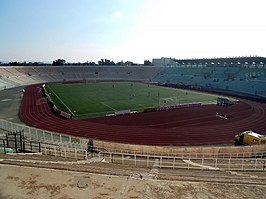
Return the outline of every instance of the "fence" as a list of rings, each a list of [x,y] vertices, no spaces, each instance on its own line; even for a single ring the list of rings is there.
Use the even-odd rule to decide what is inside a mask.
[[[6,153],[6,149],[13,148],[16,153],[21,152],[32,152],[30,153],[38,152],[47,155],[68,158],[68,159],[83,160],[87,159],[88,153],[87,155],[87,151],[83,149],[73,148],[68,147],[68,145],[63,145],[59,143],[57,144],[41,142],[29,140],[25,137],[23,132],[21,131],[19,132],[5,132],[4,137],[2,133],[2,136],[0,138],[0,147],[3,147],[4,151],[4,153]]]
[[[152,146],[140,145],[128,144],[109,142],[98,140],[93,140],[93,146],[94,150],[99,151],[104,151],[116,153],[134,154],[151,155],[158,155],[158,156],[162,155],[167,156],[190,157],[199,158],[202,156],[218,156],[224,158],[247,158],[256,157],[260,154],[266,154],[266,145],[241,146],[233,146],[235,145],[227,146],[204,146],[186,147],[164,146]]]
[[[174,169],[178,168],[193,169],[235,170],[250,171],[259,170],[263,170],[266,165],[266,153],[265,146],[239,147],[200,147],[182,148],[149,146],[133,145],[128,145],[115,143],[105,142],[97,140],[88,140],[77,137],[59,134],[19,124],[14,123],[0,119],[0,147],[2,143],[5,146],[11,145],[12,141],[5,139],[5,136],[9,136],[14,134],[17,132],[23,132],[24,139],[14,137],[13,144],[16,149],[28,150],[34,152],[40,152],[44,154],[74,159],[79,160],[88,159],[88,150],[96,152],[102,158],[109,162],[134,166],[139,166],[150,167],[157,165],[161,168],[170,168]],[[18,139],[21,143],[18,144]]]
[[[88,140],[86,139],[81,138],[73,136],[60,134],[36,128],[27,126],[22,124],[19,124],[8,121],[1,119],[0,120],[0,128],[2,131],[11,132],[17,132],[21,131],[23,132],[25,137],[28,139],[32,141],[39,141],[45,143],[47,143],[60,144],[69,148],[74,148],[83,150],[87,148],[87,144]]]
[[[217,156],[209,154],[195,154],[187,156],[171,156],[157,155],[139,154],[104,152],[100,152],[99,157],[103,158],[107,162],[126,165],[142,167],[153,167],[173,169],[182,169],[217,170],[254,171],[264,170],[265,166],[266,159],[264,158],[266,154],[264,153],[257,154],[257,157],[245,158],[238,157],[234,156],[230,157],[230,154],[221,154]]]
[[[81,160],[87,159],[87,146],[88,140],[78,137],[60,134],[24,125],[15,123],[1,119],[0,120],[0,147],[9,147],[15,149],[16,152],[21,151],[41,152],[43,154],[47,155],[58,156],[72,159]],[[18,135],[18,131],[23,133],[23,138]]]

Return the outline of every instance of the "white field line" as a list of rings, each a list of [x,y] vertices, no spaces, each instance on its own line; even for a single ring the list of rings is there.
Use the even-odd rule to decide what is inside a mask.
[[[115,111],[117,111],[117,110],[108,105],[103,102],[100,103],[107,107]]]
[[[138,104],[140,107],[144,108],[146,107],[141,104]]]
[[[61,99],[62,98],[59,98],[57,94],[51,89],[51,86],[50,89],[54,94],[60,101],[70,112],[73,116],[74,114],[69,108]]]

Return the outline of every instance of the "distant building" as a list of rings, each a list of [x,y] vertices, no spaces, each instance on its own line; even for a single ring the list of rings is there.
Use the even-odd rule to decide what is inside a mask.
[[[175,63],[172,58],[171,58],[161,57],[163,58],[158,58],[152,59],[152,64],[155,66],[169,66],[174,64]]]
[[[221,58],[204,58],[184,59],[179,59],[162,57],[162,58],[152,60],[152,64],[155,66],[162,66],[181,67],[217,67],[221,66],[226,67],[236,67],[234,66],[249,68],[266,68],[266,58],[264,57],[253,56],[247,57],[242,57],[244,56],[240,57],[228,57],[224,58],[220,57]]]
[[[234,66],[249,68],[264,68],[266,65],[266,58],[264,57],[259,57],[255,56],[245,57],[241,56],[243,57],[228,57],[224,58],[220,57],[221,58],[215,58],[189,59],[173,59],[173,60],[176,64],[176,66],[195,67],[217,67],[221,66],[226,67],[236,67]]]

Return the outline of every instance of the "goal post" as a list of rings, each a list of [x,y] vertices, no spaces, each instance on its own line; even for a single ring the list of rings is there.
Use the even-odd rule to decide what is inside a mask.
[[[174,106],[178,104],[178,102],[177,97],[169,97],[167,98],[160,98],[159,101],[159,107],[164,106]]]

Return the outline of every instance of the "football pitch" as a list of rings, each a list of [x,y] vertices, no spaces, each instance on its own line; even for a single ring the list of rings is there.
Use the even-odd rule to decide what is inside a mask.
[[[132,82],[102,82],[100,83],[95,83],[63,84],[47,84],[45,88],[57,108],[73,115],[73,117],[77,119],[82,118],[87,118],[99,116],[104,116],[108,114],[113,114],[118,111],[128,110],[141,112],[146,108],[154,108],[165,105],[171,105],[188,103],[201,102],[202,104],[215,103],[218,96],[216,95],[209,94],[192,91],[171,88],[141,83]]]

